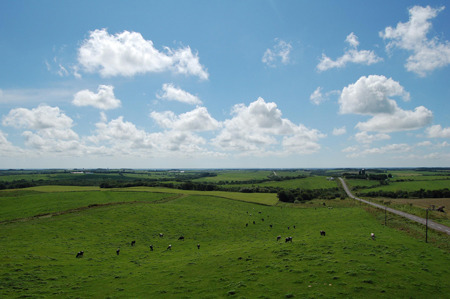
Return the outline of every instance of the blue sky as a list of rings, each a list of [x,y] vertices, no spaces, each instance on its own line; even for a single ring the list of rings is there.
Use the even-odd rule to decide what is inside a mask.
[[[0,168],[287,168],[336,167],[450,167],[450,9],[444,1],[121,1],[0,1]]]

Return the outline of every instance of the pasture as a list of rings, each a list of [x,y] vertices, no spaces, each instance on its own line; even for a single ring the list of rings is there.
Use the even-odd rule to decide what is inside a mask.
[[[0,197],[0,243],[2,247],[0,254],[0,298],[34,297],[131,298],[287,298],[353,297],[382,298],[446,298],[450,292],[450,257],[447,251],[413,238],[404,233],[381,225],[372,215],[349,200],[337,201],[333,209],[315,204],[300,206],[285,204],[266,205],[256,204],[258,197],[253,197],[251,202],[215,196],[220,194],[194,193],[171,194],[155,190],[134,188],[130,191],[121,190],[64,192],[45,192],[34,190],[17,191]],[[51,217],[31,218],[34,214],[58,212]],[[284,237],[293,236],[293,243],[284,243]],[[74,258],[81,249],[84,253],[83,258]],[[29,218],[13,222],[3,221],[24,217]],[[377,236],[374,241],[369,237],[372,231]],[[319,230],[326,230],[326,236],[320,236]],[[177,240],[181,235],[185,237],[185,241]],[[136,246],[131,246],[131,240],[136,240]],[[283,236],[280,241],[275,240],[278,235]],[[170,243],[173,249],[166,250]],[[120,247],[120,255],[115,254]]]

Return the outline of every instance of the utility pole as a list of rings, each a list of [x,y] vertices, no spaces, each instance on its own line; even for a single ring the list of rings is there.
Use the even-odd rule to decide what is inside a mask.
[[[427,244],[427,239],[428,225],[428,207],[426,210],[426,242]]]

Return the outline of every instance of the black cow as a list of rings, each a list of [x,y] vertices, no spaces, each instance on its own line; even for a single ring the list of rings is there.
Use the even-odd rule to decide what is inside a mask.
[[[82,258],[84,253],[84,251],[79,251],[76,256],[76,258]]]
[[[185,238],[183,237],[185,236],[181,236],[177,239],[179,240],[183,240],[183,242]]]
[[[197,244],[197,248],[200,249],[200,244]]]
[[[153,245],[151,245],[149,246],[151,251],[153,251]]]
[[[281,238],[280,234],[278,237],[277,235],[277,243]]]
[[[325,231],[321,230],[320,233],[321,236],[325,236],[326,235]]]
[[[172,248],[171,244],[170,244],[166,250],[171,250],[171,246]]]
[[[290,242],[292,243],[292,239],[294,238],[290,237],[286,237],[285,239],[285,243]]]
[[[121,254],[120,253],[120,249],[117,249],[116,252],[117,255]]]
[[[163,237],[165,235],[163,233],[159,233],[159,237]]]
[[[135,246],[136,241],[134,239],[131,243],[131,246]]]

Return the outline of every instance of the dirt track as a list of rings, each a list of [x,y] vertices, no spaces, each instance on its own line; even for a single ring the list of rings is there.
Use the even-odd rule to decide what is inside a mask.
[[[48,218],[61,215],[78,212],[95,208],[119,205],[134,204],[155,204],[167,202],[172,200],[186,196],[185,194],[179,194],[174,196],[168,197],[160,200],[154,201],[137,201],[121,202],[117,202],[97,204],[91,204],[87,206],[80,207],[67,210],[47,213],[40,214],[29,217],[13,219],[0,221],[0,224],[28,221],[38,219],[44,218]]]

